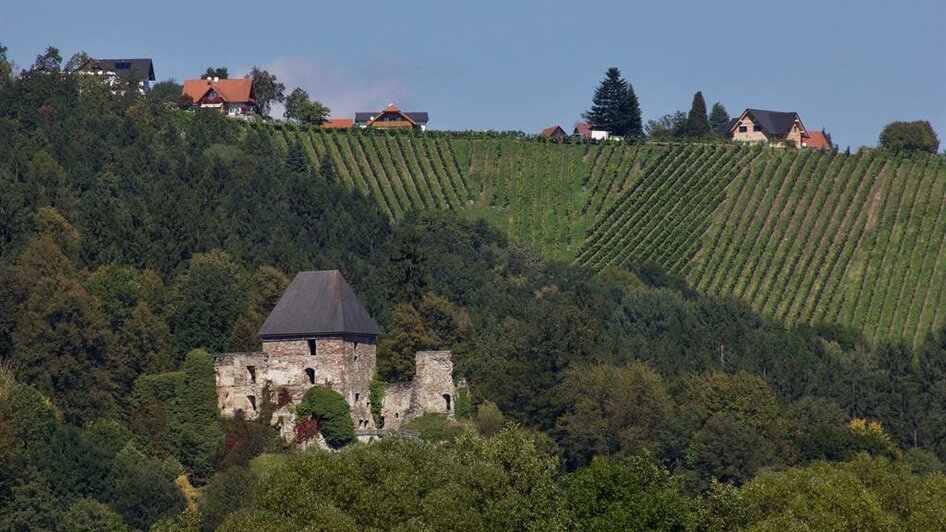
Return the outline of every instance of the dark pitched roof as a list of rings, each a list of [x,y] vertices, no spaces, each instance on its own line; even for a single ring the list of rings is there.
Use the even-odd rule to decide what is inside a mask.
[[[380,335],[378,327],[338,270],[301,272],[297,274],[261,327],[259,334],[260,338],[266,340],[315,337],[320,336],[357,336],[376,337]]]
[[[429,116],[427,112],[402,112],[417,124],[426,124],[429,120]],[[380,110],[379,112],[356,112],[354,122],[360,124],[368,123],[372,118],[381,114]]]
[[[140,76],[142,80],[155,81],[155,77],[152,60],[149,58],[140,58],[138,59],[94,59],[94,61],[99,68],[113,72],[120,77],[129,77],[133,72]]]
[[[749,108],[743,113],[751,115],[755,122],[762,126],[763,131],[768,134],[780,136],[784,136],[788,134],[791,129],[795,119],[799,119],[797,112],[782,112]]]

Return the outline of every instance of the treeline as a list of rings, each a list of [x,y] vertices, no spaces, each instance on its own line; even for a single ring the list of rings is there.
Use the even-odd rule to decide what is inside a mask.
[[[905,483],[917,494],[941,491],[940,459],[946,455],[946,339],[931,336],[920,348],[870,344],[846,328],[786,328],[760,317],[741,302],[696,294],[681,279],[649,265],[594,272],[547,260],[482,221],[468,221],[438,210],[409,211],[395,224],[364,195],[343,185],[330,162],[317,167],[296,148],[283,148],[265,128],[244,128],[215,114],[186,114],[130,92],[116,94],[91,80],[36,70],[0,86],[0,430],[0,528],[145,529],[153,525],[212,529],[236,511],[229,524],[239,529],[272,518],[275,528],[293,529],[315,517],[328,528],[383,528],[390,522],[437,528],[446,518],[484,528],[537,526],[594,528],[608,522],[674,530],[724,518],[723,528],[744,526],[782,516],[773,505],[791,492],[819,509],[811,478],[834,478],[839,505],[872,504],[870,514],[885,523],[941,522],[918,503],[897,506],[879,478]],[[260,454],[286,452],[268,424],[218,418],[211,352],[257,349],[257,328],[295,271],[340,268],[385,331],[379,355],[379,377],[391,381],[410,379],[415,349],[449,347],[454,353],[456,376],[469,380],[480,431],[439,447],[395,440],[331,455],[304,453],[267,475],[250,464]],[[671,517],[658,521],[636,514],[654,495],[669,505]],[[275,515],[275,505],[309,496],[322,502]],[[522,426],[493,434],[482,421],[490,415]],[[608,478],[621,489],[601,491]]]

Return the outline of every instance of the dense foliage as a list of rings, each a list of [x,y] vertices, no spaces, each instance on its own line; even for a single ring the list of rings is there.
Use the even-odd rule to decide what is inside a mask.
[[[604,79],[596,89],[592,101],[592,107],[584,114],[584,118],[595,128],[607,131],[616,136],[623,137],[641,137],[643,133],[640,106],[632,85],[621,77],[620,70],[616,67],[612,67],[607,70]]]
[[[900,121],[889,123],[882,131],[879,138],[880,145],[886,148],[894,150],[917,151],[935,153],[939,150],[939,140],[929,121],[922,120],[920,121],[904,122]]]
[[[297,423],[313,422],[317,431],[321,433],[327,443],[334,448],[342,447],[352,442],[355,436],[354,427],[349,410],[348,404],[342,395],[328,388],[320,386],[313,386],[305,394],[302,399],[296,407]]]

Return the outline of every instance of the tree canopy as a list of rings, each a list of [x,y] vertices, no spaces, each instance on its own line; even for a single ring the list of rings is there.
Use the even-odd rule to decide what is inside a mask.
[[[592,107],[584,114],[584,118],[590,122],[594,127],[608,131],[612,134],[618,136],[639,137],[643,135],[640,106],[632,85],[621,77],[620,69],[612,67],[607,70],[604,79],[595,91],[592,101]]]

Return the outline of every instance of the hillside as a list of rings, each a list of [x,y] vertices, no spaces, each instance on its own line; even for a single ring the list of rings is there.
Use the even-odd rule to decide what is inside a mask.
[[[946,218],[946,164],[942,156],[893,157],[880,151],[855,154],[768,150],[722,145],[643,146],[555,144],[517,140],[431,135],[427,136],[340,134],[284,126],[270,131],[284,147],[298,137],[313,165],[330,156],[344,182],[367,192],[395,220],[411,209],[454,209],[472,217],[483,217],[516,239],[542,250],[547,256],[598,269],[608,266],[650,261],[682,275],[702,292],[743,298],[759,311],[790,324],[826,322],[845,324],[863,330],[869,339],[901,339],[913,344],[946,322],[936,310],[946,303]]]

